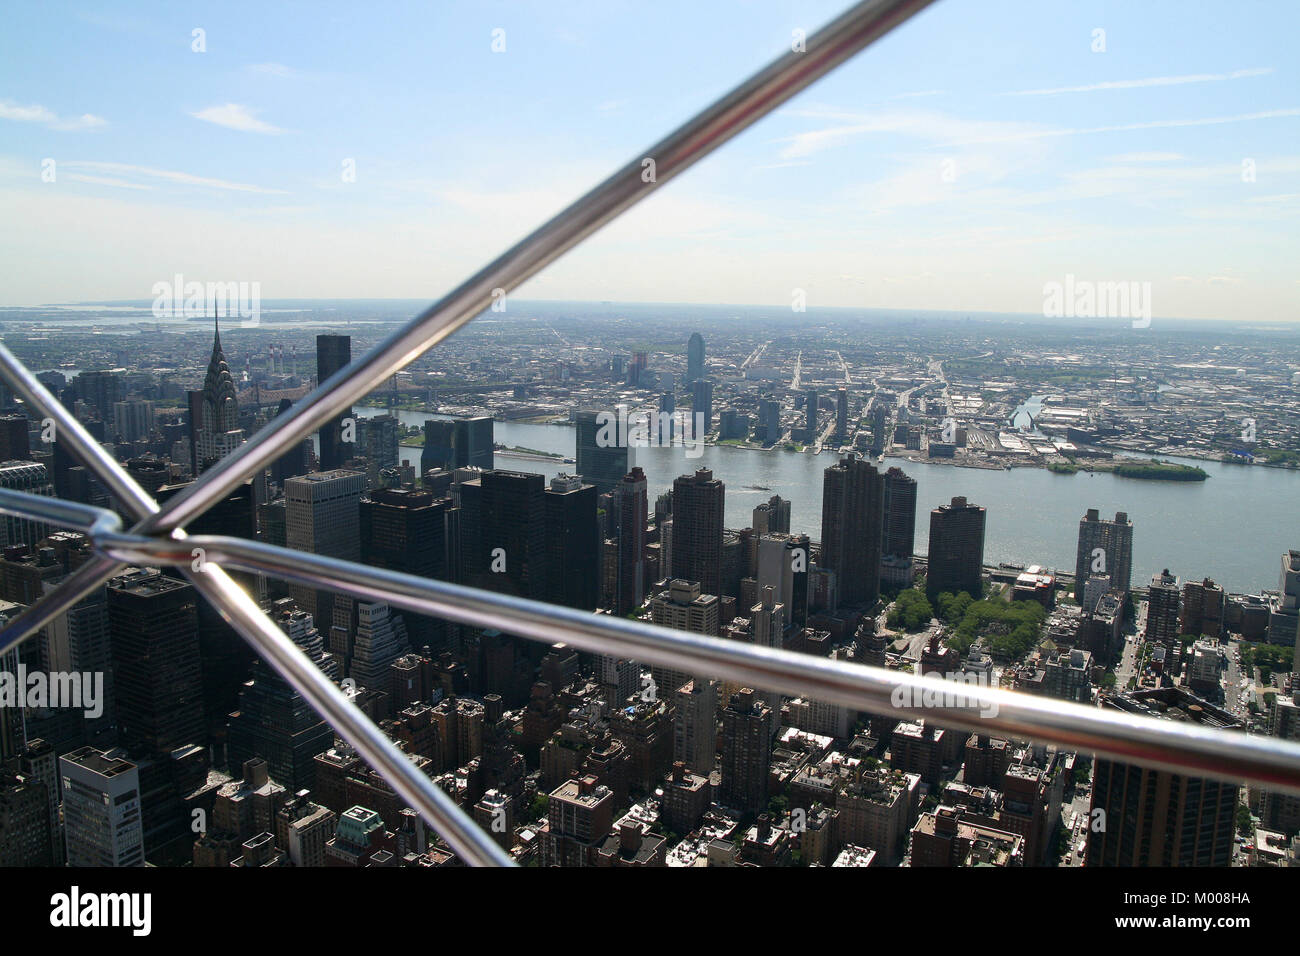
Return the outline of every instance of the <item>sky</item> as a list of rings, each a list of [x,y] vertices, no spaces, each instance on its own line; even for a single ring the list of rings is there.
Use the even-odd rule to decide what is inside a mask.
[[[621,165],[843,8],[820,0],[509,2],[322,3],[52,3],[7,5],[0,33],[0,305],[152,298],[153,284],[173,279],[259,282],[261,297],[437,298]],[[1300,4],[1280,2],[941,0],[664,187],[517,291],[525,299],[784,304],[801,291],[808,306],[1042,313],[1048,283],[1148,282],[1154,315],[1300,323],[1300,67],[1294,55]]]

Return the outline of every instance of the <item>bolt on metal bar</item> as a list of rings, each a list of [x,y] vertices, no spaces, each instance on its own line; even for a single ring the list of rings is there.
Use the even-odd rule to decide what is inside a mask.
[[[1255,780],[1274,789],[1300,794],[1300,744],[1097,708],[1014,691],[993,689],[720,639],[543,603],[225,536],[194,536],[181,545],[158,538],[110,534],[100,540],[105,552],[120,560],[171,563],[188,559],[188,546],[195,543],[227,565],[391,604],[402,609],[547,642],[563,642],[587,651],[620,657],[870,711],[927,718],[940,725],[1052,742],[1076,750],[1176,772],[1232,781]],[[937,704],[926,702],[935,691],[943,692]]]
[[[228,621],[372,766],[381,771],[389,784],[421,814],[462,858],[474,865],[514,866],[510,856],[433,782],[424,776],[382,731],[345,697],[215,562],[206,562],[201,573],[192,567],[193,545],[183,544],[184,530],[176,528],[169,542],[191,558],[174,564]],[[140,519],[157,512],[158,504],[94,440],[75,417],[1,344],[0,373],[20,395],[45,417],[53,419],[59,440],[66,440],[76,456],[102,478],[126,509]],[[108,580],[121,565],[101,553],[0,631],[0,646],[16,645]],[[122,525],[114,513],[58,499],[3,490],[0,509],[84,528],[93,544],[113,535]],[[25,512],[19,499],[29,499]]]
[[[329,377],[294,406],[205,473],[201,481],[164,503],[161,511],[135,529],[144,532],[184,525],[232,492],[245,478],[271,463],[347,407],[357,404],[389,377],[488,308],[496,296],[509,292],[613,219],[873,42],[930,4],[934,0],[864,0],[808,38],[805,52],[787,52],[638,156],[376,346],[370,353]],[[654,160],[654,181],[643,180],[645,159]]]

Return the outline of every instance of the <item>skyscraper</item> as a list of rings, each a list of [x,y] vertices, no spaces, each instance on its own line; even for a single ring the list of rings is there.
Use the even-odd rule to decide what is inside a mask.
[[[725,485],[707,469],[699,469],[692,475],[678,477],[674,482],[673,497],[672,570],[674,577],[698,582],[705,593],[720,595],[725,504]]]
[[[349,446],[345,446],[343,440],[343,420],[352,416],[352,408],[341,410],[339,415],[321,428],[319,435],[319,467],[322,472],[341,467],[347,459],[353,457]],[[316,356],[317,360],[317,384],[322,383],[351,362],[351,339],[349,335],[321,334],[317,336]]]
[[[871,464],[853,455],[848,455],[824,471],[823,494],[821,566],[836,572],[840,604],[848,606],[863,606],[873,604],[879,596],[881,559],[884,528],[884,478]]]
[[[755,812],[766,806],[771,747],[770,710],[750,688],[742,688],[722,711],[721,781],[718,799],[725,806],[744,812]]]
[[[490,590],[545,601],[548,582],[546,565],[545,480],[541,475],[507,471],[485,472],[478,480],[476,567],[467,565],[465,571],[470,584]],[[470,482],[462,485],[462,504],[467,503],[464,494]],[[466,528],[461,534],[473,533]]]
[[[687,352],[687,367],[686,380],[688,384],[701,378],[704,374],[705,344],[701,335],[697,332],[691,335],[688,341]]]
[[[917,492],[917,482],[897,467],[890,467],[885,476],[885,525],[883,554],[909,559],[914,554]]]
[[[424,424],[425,443],[421,455],[421,475],[436,469],[452,469],[474,467],[490,470],[494,467],[494,419],[488,415],[468,418],[442,419],[427,419]]]
[[[227,748],[229,766],[238,767],[255,758],[265,759],[273,778],[294,792],[315,787],[315,756],[333,746],[333,729],[297,691],[272,667],[260,659],[254,662],[252,679],[244,685],[238,699],[238,709],[230,715]],[[324,655],[324,642],[310,615],[293,606],[289,599],[285,599],[274,616],[275,623],[318,665],[332,666],[334,680],[341,678],[336,663]]]
[[[371,490],[359,503],[361,562],[372,566],[438,580],[448,580],[446,526],[450,499],[436,497],[433,492],[389,488]],[[405,612],[404,616],[412,645],[442,649],[446,639],[446,623],[440,619]]]
[[[716,758],[717,738],[717,681],[699,679],[690,681],[673,692],[675,708],[673,760],[682,762],[693,772],[706,776],[713,771]]]
[[[576,445],[576,470],[581,477],[595,486],[599,495],[611,492],[630,469],[632,456],[627,444],[623,419],[627,412],[625,407],[620,407],[614,414],[619,421],[618,428],[606,423],[596,410],[581,410],[574,415],[577,430]]]
[[[1146,619],[1145,639],[1149,642],[1155,642],[1168,646],[1176,644],[1181,633],[1179,624],[1180,612],[1180,594],[1177,577],[1171,574],[1167,568],[1162,573],[1154,576],[1148,588],[1148,599]]]
[[[837,391],[836,402],[836,435],[842,439],[848,437],[849,402],[847,389],[842,388]]]
[[[1117,512],[1114,520],[1100,519],[1097,509],[1089,509],[1080,521],[1076,560],[1075,600],[1082,600],[1088,577],[1095,574],[1110,575],[1112,587],[1127,594],[1131,583],[1132,547],[1133,526],[1126,513]]]
[[[235,450],[244,440],[244,433],[239,424],[239,408],[235,384],[220,343],[219,328],[214,318],[214,341],[199,404],[200,419],[190,425],[195,444],[194,452],[197,469],[200,473]]]
[[[634,467],[617,485],[614,492],[617,512],[617,562],[613,611],[620,616],[627,614],[644,603],[645,567],[644,558],[648,503],[646,479],[641,467]]]
[[[55,496],[55,489],[44,464],[32,461],[14,460],[0,463],[0,488],[49,497]],[[0,525],[4,538],[2,545],[26,544],[34,554],[37,543],[50,533],[49,524],[31,519],[5,514]]]
[[[977,601],[983,597],[982,575],[986,509],[967,502],[966,497],[953,497],[950,505],[938,507],[931,511],[926,590],[931,597],[947,592],[954,594],[964,591]]]
[[[594,610],[599,602],[600,555],[596,488],[579,477],[561,474],[552,479],[544,493],[547,583],[547,600],[553,603],[584,610]]]
[[[713,383],[705,379],[701,378],[690,383],[690,390],[692,397],[692,418],[690,424],[690,434],[693,439],[701,438],[710,431],[713,415]]]
[[[1090,818],[1105,821],[1101,827],[1089,827],[1086,866],[1159,866],[1164,867],[1227,866],[1231,863],[1239,785],[1098,758],[1094,770]],[[1103,706],[1132,714],[1197,723],[1220,729],[1241,730],[1243,725],[1237,718],[1180,687],[1161,687],[1102,699]]]
[[[60,757],[60,774],[63,780],[63,802],[68,866],[74,867],[112,867],[143,866],[145,861],[138,766],[128,760],[110,756],[91,747],[86,747]]]
[[[790,524],[791,504],[789,500],[782,499],[779,495],[774,495],[766,502],[760,504],[754,508],[752,516],[752,526],[756,534],[771,533],[790,533]]]
[[[194,588],[190,584],[165,576],[156,569],[133,568],[110,580],[106,594],[111,641],[119,739],[133,756],[165,755],[185,745],[200,744],[206,739],[197,614]]]
[[[360,497],[365,488],[365,476],[355,472],[335,470],[290,478],[285,484],[286,516],[286,546],[291,549],[353,561],[360,560]],[[297,604],[319,622],[331,622],[333,613],[334,591],[294,584],[286,588]]]
[[[816,389],[806,389],[805,394],[805,429],[806,435],[805,440],[810,443],[814,442],[818,436],[818,423],[819,397]]]

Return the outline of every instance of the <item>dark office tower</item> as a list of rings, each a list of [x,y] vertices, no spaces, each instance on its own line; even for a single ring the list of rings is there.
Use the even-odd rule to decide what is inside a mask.
[[[542,475],[505,471],[485,472],[479,480],[477,567],[467,568],[470,584],[489,590],[544,601],[548,582],[546,564],[545,480]]]
[[[254,654],[251,647],[210,602],[200,596],[197,605],[200,656],[202,665],[204,712],[208,732],[207,741],[219,749],[224,741],[228,715],[235,707],[240,689],[249,676]],[[249,479],[186,526],[190,534],[228,535],[252,541],[257,539],[256,519],[260,489],[265,479]],[[264,586],[258,575],[232,569],[228,573],[240,587],[256,601],[261,599]],[[160,486],[155,495],[160,502],[165,502],[189,488],[192,481]]]
[[[1181,632],[1179,627],[1180,611],[1180,593],[1177,577],[1171,574],[1167,568],[1160,574],[1153,576],[1147,592],[1148,603],[1146,619],[1145,639],[1169,646],[1177,643]]]
[[[689,426],[691,438],[701,438],[710,431],[713,417],[713,382],[700,378],[690,384],[690,390],[692,397],[692,418]]]
[[[652,442],[666,445],[671,444],[675,436],[675,423],[674,419],[676,410],[675,395],[670,392],[661,395],[659,402],[659,415],[652,430],[653,434]]]
[[[724,806],[746,813],[760,810],[766,806],[771,744],[771,709],[749,688],[742,688],[722,711],[721,782],[718,799]]]
[[[619,407],[612,412],[602,413],[592,410],[579,410],[574,417],[577,429],[576,448],[576,470],[583,479],[596,487],[599,494],[611,492],[631,467],[632,455],[627,445],[625,407]]]
[[[847,389],[839,389],[837,393],[836,408],[836,434],[841,438],[848,437],[849,425],[848,421],[849,413],[849,402]]]
[[[911,558],[914,552],[917,492],[917,482],[897,467],[890,467],[885,476],[885,527],[883,554]]]
[[[771,400],[760,400],[759,405],[759,426],[762,430],[764,435],[763,442],[767,445],[775,444],[782,436],[783,432],[781,421],[781,406],[779,401]]]
[[[673,577],[699,582],[703,593],[721,595],[725,493],[724,483],[714,478],[710,469],[699,469],[692,475],[682,476],[673,481],[673,532],[671,565]]]
[[[227,739],[228,766],[238,767],[255,758],[261,758],[269,764],[270,776],[292,792],[315,788],[315,756],[333,746],[333,729],[295,689],[269,665],[259,659],[253,664],[253,678],[244,685],[238,699],[238,709],[230,714]],[[284,609],[274,617],[277,623],[314,662],[324,659],[323,640],[309,616],[300,611]]]
[[[133,568],[109,581],[107,594],[119,736],[120,742],[135,756],[160,756],[204,740],[203,690],[195,593],[190,584],[163,575],[156,569]]]
[[[310,469],[307,443],[300,442],[274,461],[271,467],[271,480],[281,487],[287,479],[308,473]],[[275,417],[280,418],[288,413],[294,403],[286,398],[280,401]]]
[[[421,474],[431,470],[476,467],[489,471],[494,465],[494,420],[490,415],[481,417],[437,420],[426,420],[424,426],[425,442],[421,457]]]
[[[0,461],[30,460],[31,456],[28,418],[22,414],[0,415]]]
[[[146,455],[126,460],[124,464],[126,470],[144,490],[151,495],[155,495],[159,488],[169,482],[171,475],[170,461],[151,455]]]
[[[1076,559],[1075,596],[1081,603],[1088,577],[1096,575],[1108,575],[1111,580],[1111,587],[1127,594],[1131,581],[1132,541],[1133,526],[1126,513],[1118,512],[1113,521],[1099,518],[1098,509],[1089,509],[1080,522]]]
[[[984,508],[968,503],[966,497],[953,497],[950,505],[937,507],[931,512],[928,548],[927,594],[933,597],[945,592],[956,594],[964,591],[977,601],[983,597],[982,580],[983,556],[986,514]]]
[[[50,497],[55,496],[55,489],[44,464],[20,460],[0,462],[0,487],[9,490]],[[0,530],[4,535],[3,545],[25,544],[35,553],[37,543],[49,534],[50,529],[47,523],[6,514],[0,522]]]
[[[819,405],[819,397],[816,389],[807,389],[805,393],[805,420],[806,440],[810,443],[816,440],[818,433],[817,429]]]
[[[360,532],[359,501],[365,487],[365,476],[355,472],[338,470],[326,472],[316,472],[290,479],[285,483],[286,519],[286,546],[291,549],[353,561],[360,559]],[[296,603],[324,627],[333,620],[334,591],[291,583],[287,588]]]
[[[614,612],[622,617],[644,603],[644,560],[648,502],[646,477],[640,467],[636,467],[619,482],[615,492],[617,531],[617,563],[613,605]]]
[[[0,867],[43,867],[55,864],[45,784],[24,776],[0,772]]]
[[[347,460],[353,456],[350,446],[345,447],[343,440],[343,419],[352,416],[352,408],[346,408],[337,417],[321,428],[319,436],[319,467],[321,471],[339,468]],[[347,335],[319,334],[317,338],[317,384],[322,383],[351,362],[351,338]]]
[[[371,490],[360,502],[360,556],[363,564],[438,580],[448,580],[446,555],[446,514],[451,504],[449,499],[437,497],[432,491],[415,491],[389,488]],[[403,612],[412,645],[417,648],[427,646],[440,650],[446,643],[446,623],[441,619]]]
[[[752,526],[755,534],[774,533],[790,533],[791,502],[775,495],[766,502],[760,504],[754,508],[752,518]]]
[[[697,332],[692,334],[689,339],[687,349],[687,363],[686,382],[691,383],[702,377],[704,373],[705,351],[705,344],[701,335]]]
[[[1239,785],[1098,758],[1094,770],[1090,819],[1104,820],[1104,826],[1089,827],[1086,855],[1086,866],[1228,867],[1231,863]],[[1132,714],[1201,724],[1217,729],[1242,730],[1244,725],[1236,717],[1179,687],[1162,687],[1102,699],[1103,706]]]
[[[597,519],[597,493],[594,486],[583,482],[580,477],[561,474],[552,479],[544,494],[545,516],[546,564],[548,580],[546,599],[552,603],[583,610],[595,610],[599,602],[600,542]]]
[[[873,604],[879,596],[879,581],[884,529],[884,477],[866,460],[847,454],[841,461],[825,469],[823,487],[822,548],[821,566],[835,571],[840,605],[861,606]]]
[[[396,416],[392,414],[356,419],[356,455],[373,461],[379,469],[399,467],[400,422]]]
[[[96,408],[103,423],[112,425],[113,405],[123,399],[123,370],[101,370],[83,371],[74,379],[69,387],[74,399],[79,399]]]

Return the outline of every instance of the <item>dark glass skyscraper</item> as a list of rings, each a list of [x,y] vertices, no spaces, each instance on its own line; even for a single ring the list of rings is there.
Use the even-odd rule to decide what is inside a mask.
[[[687,354],[687,365],[686,382],[690,383],[702,377],[704,373],[705,349],[705,344],[701,335],[697,332],[691,335],[688,341]]]
[[[359,512],[361,541],[360,553],[362,562],[372,566],[439,580],[447,580],[446,530],[449,499],[436,497],[433,492],[388,488],[371,490],[361,499]],[[446,623],[441,619],[403,612],[411,644],[418,649],[425,646],[441,650],[446,639]]]
[[[548,583],[544,486],[544,476],[510,471],[491,471],[483,474],[477,481],[479,488],[476,501],[478,546],[474,553],[474,566],[467,564],[465,572],[471,585],[498,592],[545,601]]]
[[[673,498],[672,571],[674,578],[700,582],[702,593],[721,595],[722,547],[723,543],[725,487],[722,481],[714,478],[710,470],[700,468],[693,475],[681,476],[674,481]]]
[[[120,742],[134,755],[164,755],[187,744],[199,744],[205,739],[202,680],[195,592],[190,584],[165,576],[157,570],[135,568],[109,581],[107,599]]]
[[[883,548],[884,554],[910,558],[914,551],[917,492],[917,482],[898,467],[890,467],[885,476],[885,530]]]
[[[644,558],[648,503],[646,478],[641,468],[636,467],[620,481],[615,492],[618,525],[617,573],[613,608],[616,614],[625,615],[644,602]]]
[[[352,456],[349,446],[345,446],[342,440],[343,419],[352,416],[352,410],[348,407],[321,429],[319,437],[319,470],[324,471],[341,467],[346,460]],[[351,362],[351,340],[349,335],[322,334],[317,336],[317,382],[321,383]]]
[[[599,602],[600,543],[597,519],[597,493],[595,487],[584,482],[577,476],[559,475],[551,480],[544,493],[546,542],[547,598],[550,602],[584,610],[594,610]]]
[[[825,470],[823,488],[822,541],[821,565],[836,573],[840,604],[847,606],[863,606],[873,604],[878,598],[884,526],[884,477],[868,461],[849,455]]]
[[[953,497],[950,505],[936,507],[931,514],[928,548],[927,594],[933,597],[945,592],[955,594],[964,591],[977,601],[983,597],[982,578],[983,552],[985,529],[985,509],[968,503],[966,497]]]
[[[610,493],[630,469],[632,457],[626,441],[625,426],[621,416],[626,414],[625,410],[617,410],[611,414],[620,421],[610,423],[595,410],[583,410],[576,413],[575,420],[577,428],[576,449],[576,468],[579,475],[597,488],[598,494]]]
[[[494,466],[494,420],[490,415],[469,418],[426,420],[424,424],[425,442],[420,461],[421,475],[435,469],[448,469],[475,467],[490,471]]]

